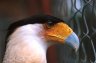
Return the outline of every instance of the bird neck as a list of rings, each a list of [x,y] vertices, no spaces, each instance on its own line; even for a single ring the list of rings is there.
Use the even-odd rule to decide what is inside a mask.
[[[21,40],[22,39],[26,41],[27,40],[29,40],[28,43],[33,45],[33,44],[37,45],[36,44],[38,45],[39,43],[39,46],[43,47],[41,48],[45,50],[46,53],[48,47],[50,46],[46,41],[43,35],[42,36],[43,30],[43,25],[41,24],[27,24],[29,25],[22,26],[16,29],[16,31],[11,35],[9,39],[13,39],[18,38]],[[21,39],[21,37],[22,37],[22,38]]]
[[[43,26],[40,24],[31,24],[33,25],[29,24],[29,25],[22,26],[16,29],[14,33],[13,32],[11,36],[9,36],[7,47],[5,54],[4,61],[4,63],[16,63],[16,62],[14,62],[14,58],[17,62],[20,61],[22,63],[23,63],[23,61],[30,63],[47,63],[46,58],[46,51],[48,47],[47,43],[44,38],[43,35],[39,34],[43,31]],[[33,62],[29,62],[29,60],[31,61]]]

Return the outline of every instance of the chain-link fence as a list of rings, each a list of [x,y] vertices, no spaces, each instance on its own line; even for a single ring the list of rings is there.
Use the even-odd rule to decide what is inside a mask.
[[[53,8],[54,12],[55,10],[54,15],[56,15],[61,18],[66,20],[66,19],[62,17],[66,16],[65,17],[67,16],[67,22],[74,30],[78,35],[80,40],[80,47],[78,51],[79,54],[76,56],[78,56],[77,58],[79,59],[76,59],[76,63],[96,63],[96,0],[59,0],[59,1],[57,0],[57,3],[59,3],[57,6],[53,7],[54,9]],[[69,60],[71,63],[75,63],[73,62]],[[66,63],[62,61],[61,61],[61,63]],[[56,5],[56,0],[55,3]],[[55,11],[56,9],[57,11]],[[57,14],[58,13],[60,14]]]

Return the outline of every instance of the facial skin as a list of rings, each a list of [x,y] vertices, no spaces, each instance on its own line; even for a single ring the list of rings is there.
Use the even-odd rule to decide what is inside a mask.
[[[47,40],[53,41],[57,41],[61,43],[64,43],[65,39],[73,32],[71,28],[69,26],[62,22],[58,22],[60,23],[57,23],[53,25],[49,26],[51,25],[45,24],[45,36]]]

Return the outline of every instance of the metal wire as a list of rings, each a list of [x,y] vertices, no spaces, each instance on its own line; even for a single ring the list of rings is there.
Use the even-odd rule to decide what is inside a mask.
[[[80,6],[83,8],[78,9],[76,6],[76,0],[71,0],[74,1],[74,6],[73,4],[72,10],[74,8],[76,11],[71,18],[72,19],[70,20],[75,20],[76,24],[78,27],[77,31],[80,32],[78,34],[80,37],[80,44],[79,55],[79,59],[78,63],[96,63],[96,50],[95,46],[96,48],[96,43],[94,43],[93,38],[92,40],[93,34],[92,36],[90,32],[93,31],[89,29],[91,28],[92,30],[93,25],[92,23],[90,27],[90,25],[87,24],[89,24],[87,16],[88,16],[86,12],[87,12],[89,7],[90,8],[93,10],[89,12],[91,13],[90,17],[94,19],[95,18],[96,18],[96,16],[95,11],[96,13],[95,9],[96,11],[95,7],[96,1],[94,0],[81,0],[81,4],[82,3],[84,4]],[[81,19],[79,19],[78,17],[78,13],[81,14]],[[74,24],[74,21],[73,22],[72,24]],[[87,47],[85,46],[90,45]],[[94,17],[94,18],[92,17],[93,15]],[[94,21],[96,21],[95,19]],[[94,32],[96,32],[95,30]],[[89,47],[89,51],[88,49]],[[81,23],[80,21],[81,20]]]
[[[78,52],[79,52],[79,59],[78,63],[96,63],[96,43],[93,43],[96,41],[96,38],[94,42],[94,40],[93,36],[94,36],[95,38],[96,36],[96,35],[95,36],[94,35],[95,34],[96,34],[96,31],[96,30],[92,23],[89,22],[93,21],[92,22],[96,21],[95,17],[96,19],[96,4],[95,6],[96,2],[95,0],[71,0],[71,11],[70,9],[71,14],[72,14],[70,19],[69,19],[71,26],[75,31],[78,35],[80,39],[80,48]],[[81,1],[79,3],[81,4],[79,9],[78,10],[76,3],[77,5],[77,1]],[[90,17],[90,19],[91,19],[93,20],[88,20],[89,18],[88,17]],[[92,9],[91,10],[91,11],[88,10]],[[90,15],[87,14],[90,13]],[[94,28],[95,30],[95,31],[93,30]],[[91,34],[93,33],[94,33],[94,34]]]
[[[78,61],[77,60],[73,60],[78,62],[77,63],[96,63],[96,0],[60,0],[60,1],[58,0],[54,0],[59,2],[56,4],[55,9],[54,11],[56,12],[55,15],[60,16],[60,18],[64,17],[68,17],[68,22],[67,22],[73,29],[77,34],[79,36],[80,40],[80,46],[78,52],[79,53],[78,57],[79,57]],[[67,2],[67,5],[65,3],[63,2]],[[62,59],[61,62],[62,62],[64,63]],[[57,9],[58,11],[58,12],[56,11]],[[67,6],[67,8],[65,7]],[[66,15],[67,14],[69,15]]]

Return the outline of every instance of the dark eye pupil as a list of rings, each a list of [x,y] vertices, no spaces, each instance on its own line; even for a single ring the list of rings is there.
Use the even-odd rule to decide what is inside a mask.
[[[48,20],[47,23],[48,26],[53,26],[54,24],[54,22],[50,20]]]
[[[47,21],[49,22],[47,23],[50,27],[51,26],[55,24],[51,21]]]

